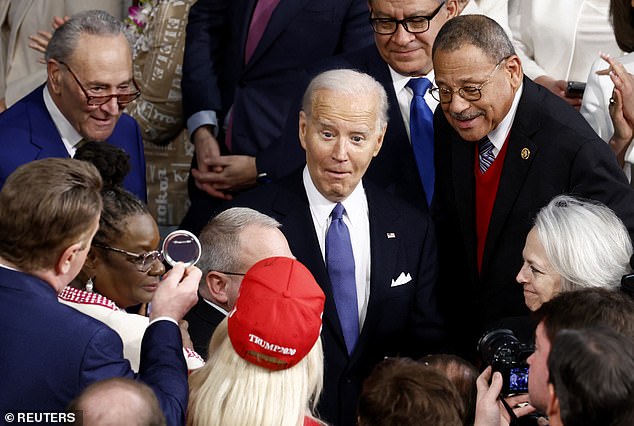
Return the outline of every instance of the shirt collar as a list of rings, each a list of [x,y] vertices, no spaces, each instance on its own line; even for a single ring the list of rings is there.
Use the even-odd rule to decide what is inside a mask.
[[[523,82],[516,92],[510,109],[507,114],[497,127],[488,134],[489,139],[497,150],[495,154],[499,153],[504,144],[511,129],[518,106],[523,90]]]
[[[50,114],[64,144],[71,157],[75,155],[76,146],[82,139],[82,137],[71,124],[59,109],[53,100],[47,86],[45,86],[43,92],[44,102],[49,113]]]
[[[388,65],[389,70],[393,84],[396,93],[398,93],[405,88],[406,84],[408,83],[411,78],[415,78],[424,77],[429,79],[433,86],[435,76],[433,68],[426,76],[418,76],[414,77],[408,76],[403,75],[395,71],[392,67]]]

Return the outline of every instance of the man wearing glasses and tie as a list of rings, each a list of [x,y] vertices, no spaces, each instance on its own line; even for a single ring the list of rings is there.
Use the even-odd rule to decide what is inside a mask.
[[[557,195],[565,193],[600,201],[612,208],[628,227],[631,236],[634,232],[634,194],[610,149],[573,108],[523,75],[522,65],[507,35],[495,21],[480,15],[467,15],[450,20],[439,32],[433,47],[435,86],[430,92],[440,105],[434,116],[436,178],[434,216],[438,231],[440,272],[438,288],[445,316],[451,323],[452,341],[456,343],[461,354],[472,359],[478,338],[489,328],[511,328],[518,337],[531,337],[533,327],[528,318],[521,287],[516,284],[515,277],[522,264],[523,241],[531,228],[537,211]]]
[[[123,185],[142,200],[146,200],[145,162],[142,141],[137,123],[129,116],[123,113],[123,109],[141,94],[133,78],[131,48],[122,23],[104,11],[87,11],[75,15],[55,31],[49,43],[45,57],[47,64],[47,83],[36,89],[0,115],[0,187],[12,171],[22,164],[38,159],[50,157],[73,157],[79,145],[87,141],[104,141],[120,147],[129,154],[132,168]]]

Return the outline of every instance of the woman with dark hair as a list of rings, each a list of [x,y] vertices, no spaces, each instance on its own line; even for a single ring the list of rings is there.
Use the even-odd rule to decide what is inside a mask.
[[[165,269],[162,260],[162,253],[157,249],[160,241],[158,226],[144,203],[120,185],[130,168],[127,154],[119,148],[103,142],[89,142],[78,148],[75,158],[93,163],[100,171],[103,181],[103,206],[98,229],[83,267],[76,279],[59,296],[60,301],[107,324],[120,335],[123,342],[125,358],[129,360],[133,369],[138,372],[141,342],[144,332],[150,321],[146,316],[128,313],[124,309],[137,305],[150,303]],[[183,348],[190,370],[203,365],[202,358],[190,348]]]

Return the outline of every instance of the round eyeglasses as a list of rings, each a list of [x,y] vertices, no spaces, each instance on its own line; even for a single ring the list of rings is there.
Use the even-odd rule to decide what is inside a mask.
[[[451,103],[454,93],[458,93],[460,97],[461,97],[467,101],[477,101],[483,96],[481,91],[484,86],[489,83],[494,74],[499,68],[503,61],[509,58],[505,57],[498,62],[493,70],[482,84],[474,85],[469,85],[461,87],[457,89],[450,89],[443,87],[434,87],[429,90],[430,93],[433,98],[443,104]]]
[[[93,243],[92,246],[112,251],[118,253],[126,255],[129,262],[135,265],[138,270],[145,273],[151,270],[156,261],[163,262],[163,253],[157,250],[141,253],[134,253],[122,249],[100,244]]]

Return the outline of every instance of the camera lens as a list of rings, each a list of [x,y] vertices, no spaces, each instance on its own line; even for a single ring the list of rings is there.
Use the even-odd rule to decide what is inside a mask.
[[[490,331],[480,338],[478,345],[478,351],[485,362],[490,365],[495,365],[500,358],[504,358],[509,347],[519,344],[518,340],[514,335],[512,331],[507,329],[498,329]]]

